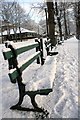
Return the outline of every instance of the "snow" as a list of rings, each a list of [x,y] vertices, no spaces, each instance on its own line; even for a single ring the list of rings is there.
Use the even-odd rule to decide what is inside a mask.
[[[21,33],[27,33],[25,32],[30,33],[35,33],[35,31],[27,30],[29,29],[20,28],[20,30],[18,28],[16,32],[16,33],[20,33],[20,32],[21,29]],[[14,32],[12,28],[10,31],[10,34],[14,34]],[[3,33],[3,35],[7,35],[7,31],[6,29]],[[1,37],[1,32],[0,35]]]
[[[39,54],[41,52],[39,51],[37,52],[36,52],[32,55],[27,58],[27,59],[22,61],[19,63],[18,64],[18,68],[22,67],[22,65],[26,63],[35,56]],[[8,72],[11,74],[16,70],[15,67],[14,69],[12,69]]]
[[[2,52],[7,52],[10,51],[10,48],[8,48],[9,45],[12,45],[14,49],[16,49],[15,45],[15,46],[13,41],[7,41],[5,42],[5,46],[6,46],[4,49],[2,49]],[[7,48],[6,48],[7,47]]]
[[[42,96],[38,95],[36,96],[36,100],[39,106],[43,107],[43,108],[48,110],[49,114],[48,118],[78,118],[78,40],[74,37],[67,40],[66,39],[62,45],[58,45],[56,49],[59,53],[57,56],[48,56],[47,58],[45,54],[44,56],[46,59],[46,61],[44,65],[42,67],[40,64],[36,64],[36,61],[27,68],[24,72],[22,76],[23,78],[23,82],[26,83],[26,89],[31,88],[29,89],[40,87],[40,84],[43,88],[44,87],[54,82],[53,87],[53,92],[52,92],[47,96]],[[12,84],[10,81],[8,74],[9,70],[8,69],[8,65],[7,61],[4,60],[2,53],[2,49],[4,48],[4,44],[0,44],[0,55],[1,57],[0,62],[0,66],[2,69],[2,71],[0,71],[0,77],[1,79],[0,84],[2,89],[1,89],[0,93],[2,97],[0,100],[0,106],[0,111],[2,118],[36,118],[36,115],[38,115],[41,113],[37,113],[21,111],[13,110],[15,111],[10,110],[10,107],[18,102],[18,88],[16,84]],[[21,55],[18,59],[20,61],[27,58],[29,55],[34,53],[35,49],[34,50],[28,51],[28,52]],[[23,106],[32,107],[30,100],[28,96],[25,96],[24,99]],[[31,40],[26,42],[19,42],[15,44],[19,46],[23,44],[26,44],[35,42]],[[43,85],[42,83],[43,80]],[[2,108],[2,113],[1,111]],[[1,101],[2,98],[2,102]]]
[[[36,90],[40,89],[38,90],[43,89],[52,89],[53,87],[53,82],[55,77],[56,67],[56,56],[55,58],[53,57],[48,57],[48,59],[46,59],[45,64],[39,68],[36,72],[37,76],[36,74],[36,80],[33,81],[35,82],[31,81],[33,82],[33,86],[30,86],[31,89],[29,90]]]

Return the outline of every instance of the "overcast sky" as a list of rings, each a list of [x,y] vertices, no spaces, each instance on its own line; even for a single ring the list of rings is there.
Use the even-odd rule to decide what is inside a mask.
[[[43,3],[44,0],[17,0],[17,2],[19,3],[25,11],[26,13],[29,13],[30,17],[34,20],[35,20],[35,22],[37,22],[38,23],[43,18],[38,14],[38,9],[37,8],[35,10],[34,9],[31,9],[33,3],[34,4],[35,3],[36,4],[36,3]],[[16,1],[16,0],[15,0]]]
[[[38,23],[41,19],[44,19],[44,14],[42,17],[39,13],[38,15],[38,11],[37,7],[34,11],[34,9],[31,9],[33,3],[34,4],[38,3],[42,3],[46,0],[12,0],[13,1],[18,2],[25,11],[27,15],[28,14],[29,14],[31,18],[31,19],[36,20],[34,21]],[[3,1],[10,1],[11,3],[11,0],[5,0]],[[49,0],[50,1],[52,0]],[[67,0],[65,0],[65,1],[66,1]],[[48,1],[48,0],[47,0],[47,1]]]
[[[45,1],[43,0],[2,0],[2,2],[15,2],[19,3],[21,7],[25,10],[26,14],[29,14],[31,18],[32,19],[36,22],[38,23],[43,17],[44,20],[43,16],[42,16],[39,14],[38,13],[39,9],[38,8],[34,9],[36,10],[32,9],[31,10],[32,4],[43,3]]]
[[[17,0],[20,2],[31,3],[43,2],[45,0]]]

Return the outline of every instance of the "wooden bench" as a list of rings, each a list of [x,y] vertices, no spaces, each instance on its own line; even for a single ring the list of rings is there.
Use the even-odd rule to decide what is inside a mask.
[[[3,50],[3,55],[5,60],[8,60],[9,66],[9,71],[10,69],[9,75],[10,79],[13,84],[17,83],[18,84],[19,92],[19,102],[15,105],[10,108],[11,109],[15,110],[13,109],[28,111],[34,111],[43,112],[45,111],[41,108],[39,108],[35,100],[35,97],[37,94],[42,95],[48,95],[51,91],[52,93],[52,89],[51,87],[49,88],[47,87],[46,89],[45,86],[42,88],[40,89],[39,87],[37,90],[27,91],[25,89],[25,83],[24,85],[22,77],[22,73],[32,62],[33,64],[33,61],[37,60],[37,63],[42,65],[44,64],[43,53],[43,49],[42,40],[41,38],[39,42],[37,39],[35,41],[37,42],[33,44],[27,46],[27,45],[20,47],[16,48],[15,46],[14,48],[15,43],[13,44],[12,44],[8,42],[5,43],[6,48],[4,49]],[[18,56],[23,53],[32,49],[34,49],[35,47],[36,51],[36,52],[30,56],[28,57],[30,58],[28,58],[21,63],[18,63],[17,56]],[[34,109],[27,108],[21,107],[21,105],[23,101],[23,99],[25,95],[27,95],[31,98],[31,102],[34,108]],[[40,80],[39,83],[41,83]],[[44,68],[45,70],[45,67]],[[43,85],[43,82],[42,83]]]
[[[57,53],[59,52],[55,52],[52,50],[55,49],[55,47],[53,48],[52,43],[51,45],[51,41],[48,37],[47,40],[45,42],[46,49],[47,53],[47,57],[49,54],[50,56],[55,55],[59,54]]]

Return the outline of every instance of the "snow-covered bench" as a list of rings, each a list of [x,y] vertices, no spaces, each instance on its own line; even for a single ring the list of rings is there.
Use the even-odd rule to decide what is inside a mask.
[[[8,42],[5,43],[7,44],[5,44],[7,48],[6,47],[3,51],[4,59],[7,60],[8,60],[9,66],[9,71],[10,69],[9,76],[12,83],[16,83],[16,82],[18,83],[19,91],[19,102],[15,105],[11,107],[11,109],[24,110],[29,111],[33,110],[31,111],[36,111],[43,112],[43,110],[42,109],[38,107],[37,103],[35,101],[35,97],[37,94],[42,95],[48,95],[51,91],[52,93],[53,87],[53,81],[54,79],[48,76],[46,77],[47,79],[44,78],[37,81],[33,83],[33,88],[30,89],[32,90],[26,91],[25,88],[25,83],[24,85],[22,77],[22,73],[32,62],[33,64],[33,61],[37,59],[37,62],[38,64],[41,63],[42,67],[41,67],[43,74],[47,74],[47,70],[49,69],[50,71],[50,75],[51,73],[52,68],[53,70],[53,77],[55,74],[55,68],[54,66],[55,62],[55,58],[54,61],[49,60],[50,58],[47,60],[45,64],[44,63],[42,47],[42,39],[41,42],[40,42],[36,40],[37,43],[32,44],[27,46],[27,45],[20,47],[16,48],[15,46],[14,48],[15,43],[12,43],[12,44]],[[28,57],[28,58],[20,63],[18,63],[17,58],[17,56],[29,50],[34,49],[32,48],[36,48],[36,52]],[[31,102],[34,108],[35,109],[25,108],[21,107],[21,105],[23,101],[23,99],[26,94],[31,98]],[[49,62],[54,62],[53,66],[50,66]]]
[[[45,40],[45,45],[47,53],[47,55],[53,56],[51,55],[57,55],[58,53],[59,52],[55,52],[51,49],[56,49],[54,48],[56,47],[53,48],[52,43],[51,45],[51,41],[48,37],[46,41]]]

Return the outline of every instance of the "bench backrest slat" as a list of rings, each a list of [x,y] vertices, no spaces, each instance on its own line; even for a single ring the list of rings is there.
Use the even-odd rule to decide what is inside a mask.
[[[34,43],[34,44],[26,46],[27,47],[24,47],[17,49],[16,53],[17,51],[17,55],[18,55],[26,51],[30,50],[39,46],[39,44],[38,43]]]
[[[4,49],[3,54],[5,60],[9,59],[13,57],[13,54],[11,50],[9,48],[7,52],[6,49]]]
[[[40,51],[38,52],[37,52],[33,55],[31,57],[30,56],[28,60],[25,60],[27,61],[23,63],[22,66],[19,67],[21,72],[25,70],[31,63],[41,55]],[[13,71],[9,73],[9,76],[12,81],[18,77],[19,75],[18,71],[15,69],[13,70],[15,71],[10,70]]]
[[[37,43],[36,43],[29,45],[25,46],[15,49],[16,51],[17,56],[18,55],[24,52],[37,47],[40,45]],[[13,55],[12,51],[8,49],[8,50],[7,52],[5,48],[3,52],[4,58],[5,60],[9,59],[13,57]]]

